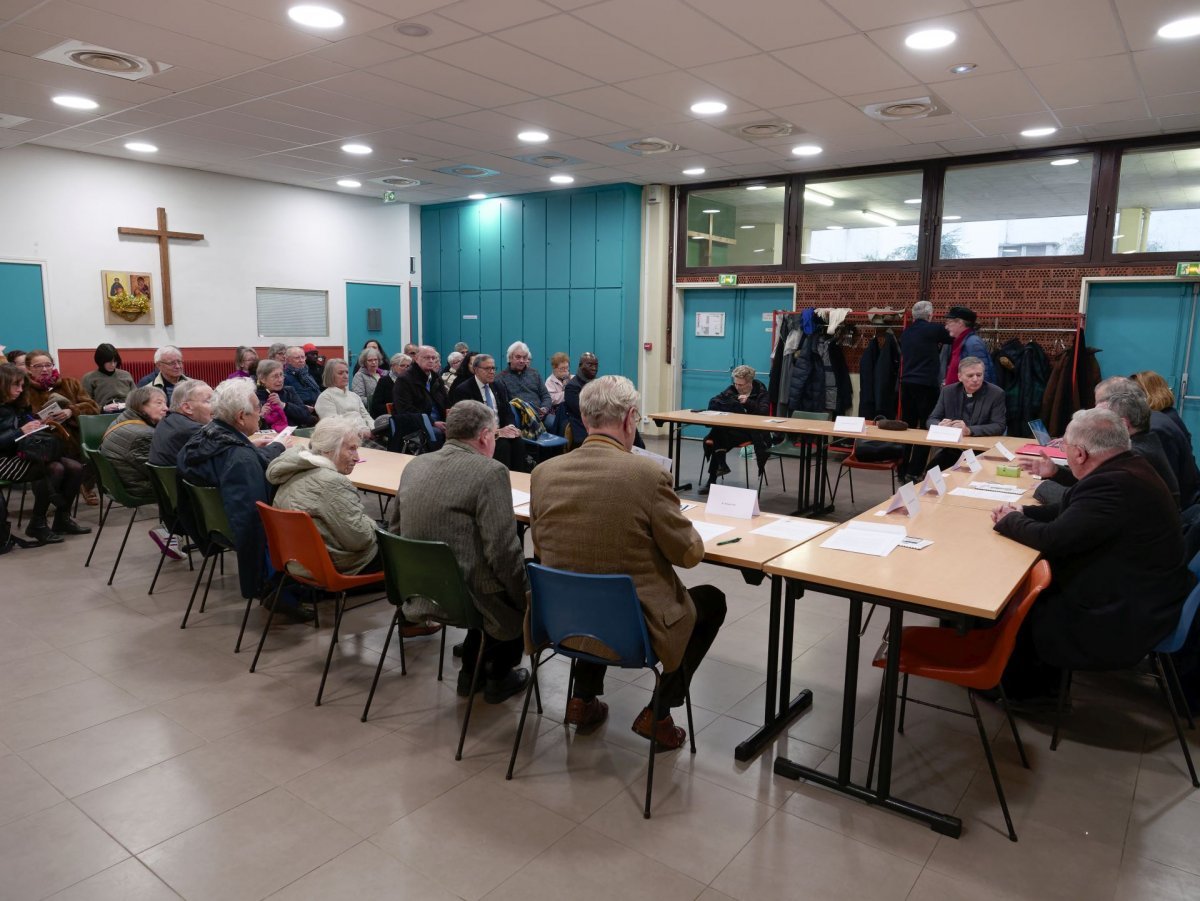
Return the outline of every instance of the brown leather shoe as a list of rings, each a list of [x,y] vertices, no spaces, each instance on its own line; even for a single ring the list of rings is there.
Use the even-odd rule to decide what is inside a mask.
[[[84,502],[88,506],[98,506],[100,501],[98,493],[94,487],[88,487],[84,486],[79,490]]]
[[[406,638],[418,637],[432,635],[438,633],[442,627],[440,624],[421,623],[415,624],[402,625],[400,628],[401,635]]]
[[[687,738],[685,729],[675,726],[671,716],[667,715],[658,722],[656,740],[656,752],[676,750],[683,746]],[[651,728],[653,721],[653,714],[650,707],[645,707],[635,720],[632,726],[632,731],[649,740],[651,736]]]
[[[597,726],[606,720],[608,713],[608,705],[596,697],[588,701],[578,698],[571,698],[567,705],[565,723],[574,726],[581,730],[591,727]]]

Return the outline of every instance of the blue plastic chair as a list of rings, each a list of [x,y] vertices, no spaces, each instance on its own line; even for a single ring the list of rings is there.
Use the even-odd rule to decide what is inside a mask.
[[[534,652],[531,656],[533,675],[529,682],[506,776],[511,781],[542,651],[572,659],[570,695],[576,661],[626,668],[651,670],[655,676],[649,762],[643,816],[650,819],[657,729],[661,718],[659,690],[662,674],[646,626],[643,612],[632,579],[627,575],[600,575],[578,574],[531,563],[527,565],[532,591],[530,614],[530,631]],[[581,639],[598,642],[612,652],[612,657],[604,657],[564,645],[566,641]],[[685,697],[691,754],[696,752],[689,690]]]

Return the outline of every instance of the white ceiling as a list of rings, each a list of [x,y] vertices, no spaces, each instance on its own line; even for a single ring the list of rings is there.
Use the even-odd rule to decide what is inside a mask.
[[[891,162],[1200,129],[1200,39],[1170,42],[1154,35],[1160,24],[1198,11],[1194,0],[488,0],[307,0],[337,8],[347,19],[334,33],[297,27],[287,17],[288,0],[0,0],[0,113],[30,120],[0,131],[0,148],[31,143],[364,195],[385,190],[370,180],[395,175],[424,182],[399,192],[400,199],[417,204],[459,199],[472,192],[511,193],[550,189],[549,175],[569,171],[578,184],[688,182],[681,169],[702,165],[704,181]],[[70,38],[156,60],[173,67],[139,82],[41,61],[36,55]],[[949,106],[950,114],[891,126],[869,119],[858,106],[929,94]],[[944,51],[920,52],[905,48],[904,37],[918,26],[949,26],[959,39]],[[754,142],[728,132],[731,126],[784,119],[798,130],[794,136]],[[642,158],[608,145],[649,136],[682,145],[683,149]],[[95,98],[101,108],[90,113],[61,109],[50,98],[67,91]],[[551,152],[579,161],[552,171],[514,157]],[[699,99],[721,99],[729,110],[716,118],[693,116],[688,107]],[[550,132],[551,142],[531,148],[516,141],[516,132],[532,126]],[[498,176],[474,180],[436,170],[466,165],[498,170]],[[148,159],[123,148],[132,139],[154,143],[161,151]],[[372,155],[352,158],[339,149],[348,138],[371,145]],[[802,141],[823,145],[822,155],[799,160],[789,150]],[[427,37],[407,37],[394,30],[397,23],[420,23],[433,30]],[[1020,130],[1045,124],[1060,128],[1051,138],[1022,139]],[[978,68],[956,77],[948,67],[969,61]],[[346,176],[363,181],[360,190],[335,187]]]

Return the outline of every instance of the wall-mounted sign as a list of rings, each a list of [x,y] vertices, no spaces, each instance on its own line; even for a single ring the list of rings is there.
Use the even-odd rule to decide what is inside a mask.
[[[1177,264],[1177,269],[1176,273],[1177,277],[1200,277],[1200,262],[1181,262]]]
[[[725,337],[725,312],[696,312],[695,336],[700,337]]]
[[[718,284],[722,286],[736,286],[738,278],[737,274],[718,274]]]

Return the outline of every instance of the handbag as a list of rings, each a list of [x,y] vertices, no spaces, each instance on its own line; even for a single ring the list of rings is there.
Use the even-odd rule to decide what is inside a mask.
[[[397,450],[401,453],[415,456],[427,452],[429,443],[429,438],[425,431],[421,429],[399,437]]]
[[[44,430],[29,435],[19,440],[19,448],[18,455],[28,460],[44,464],[59,461],[63,455],[63,444],[59,438],[49,430]]]

